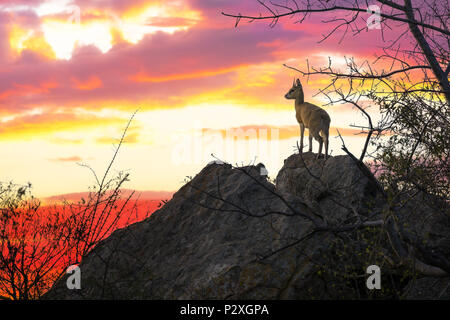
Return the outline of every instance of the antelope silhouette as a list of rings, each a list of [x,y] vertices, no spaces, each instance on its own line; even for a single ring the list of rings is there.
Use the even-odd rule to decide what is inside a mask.
[[[300,126],[300,153],[302,153],[303,147],[303,140],[305,128],[308,128],[309,132],[309,151],[312,152],[312,137],[319,142],[319,152],[317,156],[317,160],[321,157],[323,143],[325,142],[325,160],[328,156],[329,134],[329,128],[331,120],[327,112],[323,109],[313,104],[304,101],[304,94],[300,79],[294,80],[292,87],[285,96],[286,99],[295,99],[295,104],[296,118]]]

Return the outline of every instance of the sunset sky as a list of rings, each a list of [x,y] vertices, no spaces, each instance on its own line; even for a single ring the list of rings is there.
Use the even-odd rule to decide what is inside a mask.
[[[311,65],[326,65],[330,56],[337,67],[343,66],[344,56],[373,60],[382,42],[379,29],[369,30],[356,37],[348,36],[339,44],[339,34],[322,43],[317,43],[331,26],[320,23],[324,15],[311,18],[300,24],[291,19],[282,20],[273,29],[265,22],[241,23],[237,29],[233,19],[222,16],[219,12],[238,13],[257,13],[265,11],[253,0],[95,0],[0,0],[0,182],[33,183],[33,194],[39,197],[86,191],[95,181],[90,171],[76,163],[88,164],[99,173],[103,172],[112,156],[114,147],[133,112],[139,109],[130,127],[113,171],[122,170],[130,173],[130,179],[125,188],[146,191],[175,191],[182,187],[185,176],[193,176],[212,159],[211,152],[226,161],[246,164],[255,159],[266,164],[270,176],[274,179],[285,158],[292,154],[299,131],[295,116],[294,101],[283,99],[297,73],[283,66],[284,63],[299,68],[305,68],[307,58]],[[325,106],[331,117],[330,149],[334,155],[343,153],[335,128],[339,128],[350,150],[359,155],[363,140],[349,124],[365,124],[364,118],[348,105]],[[327,83],[325,78],[301,78],[307,100],[320,106],[326,102],[323,97],[313,95]],[[227,138],[226,130],[257,137],[249,140]],[[318,143],[314,142],[314,152],[318,151]]]

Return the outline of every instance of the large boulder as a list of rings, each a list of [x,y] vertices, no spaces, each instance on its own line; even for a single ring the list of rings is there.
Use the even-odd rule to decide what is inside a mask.
[[[354,218],[355,212],[363,212],[367,217],[379,213],[372,208],[378,201],[376,188],[360,171],[348,155],[316,160],[313,153],[289,156],[277,177],[275,185],[268,181],[263,165],[234,168],[227,164],[211,163],[178,191],[169,202],[145,220],[116,231],[96,246],[81,262],[81,290],[68,290],[65,276],[43,297],[49,299],[311,299],[361,298],[360,286],[366,281],[360,275],[374,262],[363,240],[352,239],[351,251],[346,249],[346,240],[331,232],[316,232],[309,216],[314,213],[322,216],[327,223],[340,223]],[[336,278],[336,269],[358,274],[354,282]],[[340,268],[332,266],[342,259]]]
[[[354,161],[348,156],[341,156],[329,157],[326,161],[322,159],[316,160],[316,155],[311,152],[302,154],[294,154],[284,160],[284,164],[277,176],[276,181],[276,188],[284,195],[292,194],[302,199],[317,210],[321,210],[330,219],[338,219],[347,218],[355,212],[366,215],[370,213],[369,211],[374,208],[379,199],[376,186],[358,168]]]

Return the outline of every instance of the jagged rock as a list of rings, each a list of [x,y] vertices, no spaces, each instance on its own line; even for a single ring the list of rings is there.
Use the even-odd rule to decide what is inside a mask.
[[[276,179],[276,187],[283,194],[291,194],[295,195],[332,218],[349,218],[348,206],[361,214],[367,214],[377,200],[377,193],[375,185],[359,170],[353,160],[348,156],[341,156],[329,157],[326,161],[323,159],[315,160],[316,155],[310,152],[302,154],[293,154],[285,160],[282,168],[279,172]]]
[[[328,268],[338,261],[342,269],[363,273],[370,263],[366,243],[354,241],[351,250],[347,250],[339,257],[342,240],[330,232],[313,232],[313,223],[303,216],[307,207],[323,216],[330,223],[352,219],[355,210],[368,215],[380,214],[373,208],[378,200],[376,189],[347,155],[316,160],[313,153],[289,156],[277,177],[275,186],[269,182],[263,165],[234,168],[227,164],[210,163],[188,183],[181,188],[168,203],[146,220],[116,231],[96,246],[81,262],[81,290],[68,290],[65,276],[45,295],[44,299],[122,299],[317,299],[360,298],[361,294],[354,288],[366,283],[364,278],[349,284],[346,279],[337,282]]]

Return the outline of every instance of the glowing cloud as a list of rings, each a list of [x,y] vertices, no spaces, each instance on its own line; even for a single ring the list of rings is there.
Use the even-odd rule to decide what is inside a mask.
[[[189,8],[187,4],[175,1],[152,3],[154,4],[143,3],[142,6],[132,7],[123,12],[115,12],[110,9],[104,10],[100,7],[96,8],[84,3],[80,6],[75,5],[69,1],[48,1],[36,6],[24,7],[10,6],[3,8],[3,11],[18,12],[28,9],[36,13],[40,18],[40,29],[42,33],[32,29],[25,29],[18,26],[13,26],[9,36],[11,48],[18,53],[26,49],[35,51],[49,58],[70,59],[74,50],[79,46],[94,45],[104,53],[108,52],[115,43],[113,35],[117,31],[122,39],[134,44],[138,43],[148,34],[163,32],[171,34],[180,30],[186,30],[196,24],[201,18],[200,13]]]
[[[74,83],[76,88],[80,90],[94,90],[94,89],[102,87],[102,82],[98,77],[94,76],[92,76],[86,81],[81,81],[75,78],[71,78]]]

